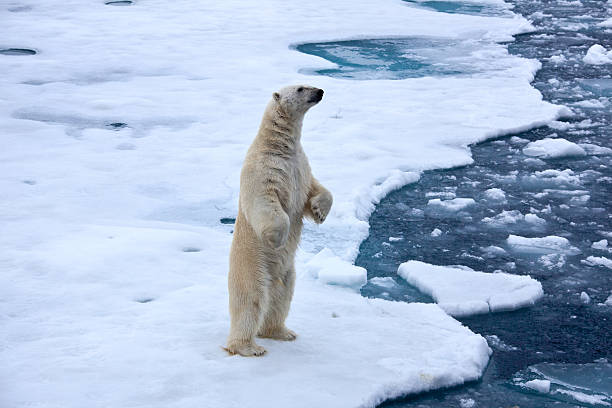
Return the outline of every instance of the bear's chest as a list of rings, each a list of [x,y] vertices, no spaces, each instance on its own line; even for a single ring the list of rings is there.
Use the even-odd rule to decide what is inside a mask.
[[[303,152],[299,152],[288,165],[287,168],[288,181],[286,187],[287,199],[286,210],[290,216],[297,216],[301,217],[305,205],[308,199],[308,195],[311,181],[310,167],[307,158]]]

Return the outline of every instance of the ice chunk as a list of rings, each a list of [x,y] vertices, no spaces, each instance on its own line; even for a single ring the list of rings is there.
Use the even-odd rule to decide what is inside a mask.
[[[474,199],[470,198],[455,198],[451,200],[442,200],[438,198],[429,200],[427,206],[431,209],[447,212],[457,212],[462,210],[475,204]]]
[[[484,193],[485,198],[489,200],[502,202],[506,202],[506,197],[505,193],[502,189],[496,188],[489,188],[491,189],[487,189]]]
[[[599,44],[595,44],[588,49],[587,53],[583,59],[586,64],[599,65],[607,64],[612,63],[612,50],[608,51],[602,46]]]
[[[487,335],[485,337],[489,345],[493,348],[500,351],[514,351],[518,350],[518,348],[507,344],[500,339],[497,335]]]
[[[397,284],[395,280],[391,277],[375,277],[371,279],[370,278],[369,282],[375,285],[386,288],[392,288],[396,286],[397,286]]]
[[[530,238],[513,235],[510,235],[507,239],[507,243],[512,251],[537,254],[544,254],[555,253],[571,255],[575,255],[580,253],[579,249],[571,245],[569,241],[566,238],[557,236],[549,236],[538,238]]]
[[[482,219],[482,222],[492,227],[498,228],[502,228],[512,224],[523,223],[527,224],[533,227],[543,227],[546,223],[546,221],[534,214],[529,214],[523,215],[519,210],[513,210],[509,211],[503,211],[493,217],[486,217]]]
[[[588,256],[586,259],[581,261],[583,263],[590,266],[603,266],[609,269],[612,269],[612,260],[609,259],[605,257]]]
[[[367,273],[366,269],[352,264],[336,256],[329,248],[325,248],[312,258],[305,266],[310,275],[318,279],[323,283],[333,285],[346,286],[357,290],[367,283]]]
[[[408,283],[416,287],[421,291],[433,297],[440,307],[452,316],[463,316],[516,309],[534,304],[543,294],[541,283],[527,276],[522,276],[503,273],[486,273],[474,271],[467,268],[434,265],[416,261],[409,261],[401,264],[398,270],[398,275],[405,279]]]
[[[609,295],[605,302],[603,303],[608,306],[612,306],[612,294],[610,295]]]
[[[581,144],[578,145],[583,148],[586,152],[587,154],[592,155],[612,155],[612,149],[605,147],[593,144],[585,143]]]
[[[442,233],[442,231],[440,229],[436,228],[429,234],[433,237],[437,237],[441,235]]]
[[[523,177],[523,182],[527,184],[527,186],[538,189],[547,188],[574,188],[582,184],[580,178],[570,169],[561,170],[548,169],[541,171],[537,171],[532,175]]]
[[[586,304],[590,303],[591,299],[589,295],[585,292],[583,290],[580,295],[580,300],[585,304]]]
[[[603,239],[599,241],[597,241],[592,243],[591,247],[595,249],[597,249],[607,251],[609,250],[608,246],[608,242],[607,239]]]
[[[523,153],[528,156],[537,157],[546,159],[567,157],[576,156],[585,156],[586,154],[585,150],[578,145],[563,138],[557,138],[553,139],[544,139],[529,143],[526,147],[523,148]]]
[[[554,391],[557,393],[564,394],[570,396],[575,400],[581,403],[585,403],[595,405],[599,405],[608,406],[612,405],[612,404],[607,401],[611,401],[606,395],[596,394],[589,394],[581,392],[574,390],[562,389]]]
[[[612,28],[612,18],[608,18],[608,19],[601,22],[597,24],[597,25],[601,27]]]
[[[542,380],[537,379],[529,381],[528,381],[522,385],[539,392],[542,393],[546,393],[550,392],[550,386],[551,382],[548,380]]]

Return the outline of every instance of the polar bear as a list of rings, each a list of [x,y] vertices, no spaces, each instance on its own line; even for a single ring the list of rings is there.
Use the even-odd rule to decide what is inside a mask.
[[[273,98],[266,107],[258,133],[248,151],[242,168],[240,182],[239,207],[230,254],[230,267],[228,281],[231,326],[226,349],[230,353],[245,356],[261,356],[267,351],[253,341],[256,336],[288,341],[295,340],[296,334],[285,326],[294,289],[295,279],[294,257],[300,238],[304,217],[308,217],[318,224],[323,223],[329,212],[333,201],[331,193],[312,176],[309,164],[300,142],[302,125],[305,113],[323,98],[323,90],[311,86],[297,85],[283,88],[273,94]]]

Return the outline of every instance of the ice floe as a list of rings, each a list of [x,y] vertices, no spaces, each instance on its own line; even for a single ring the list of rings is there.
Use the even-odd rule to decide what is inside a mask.
[[[551,236],[531,238],[514,235],[510,235],[506,241],[510,249],[517,252],[540,254],[558,254],[575,255],[580,253],[579,249],[571,245],[567,238],[556,236]]]
[[[401,264],[398,270],[398,275],[405,279],[408,283],[416,287],[421,291],[433,297],[440,307],[452,316],[465,316],[493,312],[512,310],[532,305],[543,296],[542,286],[539,282],[527,276],[514,275],[503,273],[486,273],[474,271],[468,268],[432,265],[418,261],[409,261]]]
[[[598,65],[608,64],[612,63],[612,50],[607,50],[599,44],[595,44],[588,49],[587,53],[582,60],[587,64]]]
[[[585,150],[578,145],[563,138],[548,138],[529,143],[526,147],[522,148],[525,155],[535,157],[547,159],[568,157],[575,156],[585,156],[586,154]]]

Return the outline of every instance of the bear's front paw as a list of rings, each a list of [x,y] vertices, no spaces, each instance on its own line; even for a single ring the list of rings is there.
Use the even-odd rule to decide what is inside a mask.
[[[314,221],[318,224],[320,224],[324,222],[331,208],[332,203],[332,199],[331,194],[327,193],[328,194],[321,194],[316,196],[311,199],[311,210],[314,217]]]
[[[273,224],[263,229],[262,239],[265,245],[272,248],[277,249],[285,245],[288,239],[289,231],[289,221],[287,215],[283,214],[285,217],[278,217]]]

